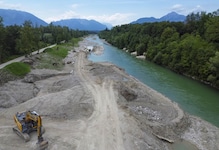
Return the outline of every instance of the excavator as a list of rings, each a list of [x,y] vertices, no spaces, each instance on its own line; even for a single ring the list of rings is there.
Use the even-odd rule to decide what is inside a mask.
[[[31,139],[30,138],[29,134],[34,131],[37,131],[38,138],[37,147],[39,150],[43,150],[47,149],[48,145],[48,141],[44,140],[44,139],[42,136],[45,131],[44,127],[42,125],[42,120],[40,115],[34,111],[25,111],[23,112],[18,112],[14,115],[14,119],[15,123],[17,126],[13,128],[13,131],[19,136],[24,139],[25,142],[27,142]]]

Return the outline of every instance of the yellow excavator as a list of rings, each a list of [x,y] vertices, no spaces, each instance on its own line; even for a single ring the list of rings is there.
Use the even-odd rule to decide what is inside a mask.
[[[14,119],[15,123],[17,126],[13,128],[13,131],[19,136],[24,139],[25,142],[28,142],[30,139],[29,133],[34,132],[32,131],[37,131],[38,139],[37,145],[38,149],[43,150],[45,150],[48,146],[48,141],[44,140],[42,136],[45,131],[44,127],[42,125],[42,120],[40,115],[34,111],[27,111],[23,112],[18,112],[14,115]]]

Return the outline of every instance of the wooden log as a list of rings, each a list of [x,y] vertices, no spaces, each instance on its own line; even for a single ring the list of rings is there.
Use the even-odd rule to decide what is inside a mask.
[[[165,141],[170,143],[174,143],[174,140],[169,139],[162,136],[158,135],[154,133],[152,134],[154,135],[158,138]]]

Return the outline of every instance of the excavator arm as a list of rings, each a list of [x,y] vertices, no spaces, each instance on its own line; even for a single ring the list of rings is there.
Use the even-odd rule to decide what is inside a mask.
[[[40,149],[42,150],[48,147],[48,141],[45,141],[42,136],[43,132],[44,133],[43,129],[44,130],[42,126],[42,120],[40,116],[36,117],[39,118],[36,120],[38,120],[37,124],[37,128],[38,142],[37,143]]]
[[[42,120],[40,116],[39,115],[37,120],[38,120],[37,126],[37,130],[38,142],[42,140],[42,136],[43,132],[42,130],[43,130],[42,124]]]

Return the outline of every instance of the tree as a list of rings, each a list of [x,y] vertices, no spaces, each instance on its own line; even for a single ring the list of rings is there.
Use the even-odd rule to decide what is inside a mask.
[[[206,29],[207,27],[206,32],[206,39],[210,42],[219,43],[219,16],[217,16],[210,18],[210,19],[206,24]]]
[[[34,30],[32,26],[32,22],[30,21],[25,21],[24,25],[23,23],[23,28],[21,28],[20,33],[20,37],[17,41],[17,48],[19,49],[20,53],[27,55],[29,55],[33,50],[35,46],[36,48],[35,41],[34,43],[36,36],[35,38]]]
[[[146,50],[146,45],[143,43],[141,43],[136,46],[137,55],[143,55],[143,54]]]
[[[20,36],[20,31],[21,27],[16,25],[12,25],[14,26],[9,26],[5,27],[5,31],[6,29],[5,33],[5,35],[6,33],[4,42],[5,44],[5,50],[9,52],[10,55],[17,55],[21,54],[18,52],[20,51],[16,49],[16,41]]]
[[[4,37],[4,33],[3,20],[1,16],[0,19],[0,63],[2,63],[4,59],[5,53],[3,45],[4,43],[4,39],[3,41]]]
[[[211,57],[209,61],[210,61],[210,67],[212,72],[208,77],[208,81],[209,81],[214,85],[219,86],[219,51],[216,52],[214,57]]]
[[[187,16],[186,22],[158,22],[154,23],[134,24],[124,25],[115,27],[110,30],[101,32],[100,35],[112,44],[120,48],[124,47],[128,48],[129,52],[137,51],[137,56],[145,53],[146,59],[160,65],[167,67],[176,72],[181,74],[185,74],[196,78],[203,81],[211,81],[211,83],[217,83],[219,79],[218,66],[219,62],[218,58],[219,52],[215,55],[216,49],[218,52],[219,44],[219,9],[215,12],[206,14],[206,12],[191,13],[191,14]],[[219,83],[216,84],[219,86]]]

